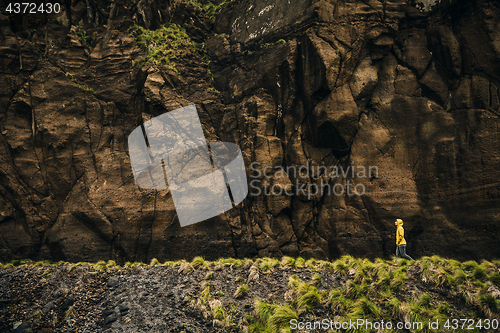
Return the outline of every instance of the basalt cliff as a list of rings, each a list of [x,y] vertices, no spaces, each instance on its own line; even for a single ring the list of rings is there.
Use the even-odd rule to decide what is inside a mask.
[[[138,261],[228,257],[289,256],[336,258],[345,253],[361,257],[389,257],[395,250],[395,218],[404,219],[408,253],[414,257],[435,254],[460,259],[500,258],[500,4],[494,0],[441,1],[429,9],[401,0],[236,0],[227,2],[135,0],[74,0],[63,3],[59,14],[8,14],[3,7],[0,24],[0,261],[25,258],[75,261]],[[242,150],[249,182],[256,179],[256,188],[290,189],[294,195],[251,195],[228,213],[187,227],[180,227],[170,190],[144,190],[135,184],[126,140],[131,131],[144,122],[163,113],[195,103],[208,141],[235,142]],[[302,166],[376,169],[364,176],[347,172],[336,177],[326,173],[298,174],[281,172]],[[319,188],[356,184],[363,195],[331,194]],[[302,187],[318,189],[308,195],[296,190]]]

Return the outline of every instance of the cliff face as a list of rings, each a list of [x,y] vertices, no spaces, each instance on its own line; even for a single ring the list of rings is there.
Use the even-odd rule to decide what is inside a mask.
[[[213,23],[209,17],[217,7],[204,7],[181,1],[97,2],[72,1],[58,16],[1,16],[0,69],[0,261],[25,257],[72,261],[176,259],[201,255],[207,258],[297,255],[329,258],[345,254],[371,257],[392,255],[394,248],[394,218],[404,219],[409,253],[415,257],[435,253],[460,259],[500,257],[500,156],[500,6],[495,0],[445,1],[434,11],[422,12],[402,1],[275,1],[255,0],[235,1],[225,4]],[[168,111],[196,103],[207,140],[236,142],[242,149],[250,181],[257,179],[258,186],[250,187],[252,194],[268,185],[295,190],[301,187],[324,190],[293,195],[249,195],[243,203],[224,215],[181,229],[169,191],[140,190],[133,180],[126,137],[143,122]],[[194,42],[164,64],[144,63],[144,50],[158,47],[154,40],[144,43],[128,29],[135,23],[151,31],[164,29],[167,22],[176,24],[176,41],[189,39]],[[331,179],[328,175],[282,173],[282,169],[310,165],[356,170]],[[365,195],[331,194],[327,189],[354,184]],[[259,174],[267,165],[266,176]],[[366,174],[357,174],[364,166]]]

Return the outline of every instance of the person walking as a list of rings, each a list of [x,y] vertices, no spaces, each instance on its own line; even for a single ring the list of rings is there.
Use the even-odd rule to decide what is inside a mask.
[[[399,258],[404,258],[409,260],[413,260],[410,256],[406,254],[406,242],[404,236],[403,220],[399,219],[398,218],[395,222],[396,227],[397,225],[396,240],[396,256]]]

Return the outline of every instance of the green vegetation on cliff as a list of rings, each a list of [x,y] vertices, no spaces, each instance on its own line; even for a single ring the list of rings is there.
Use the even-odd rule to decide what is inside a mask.
[[[137,43],[146,53],[145,57],[140,65],[151,63],[158,65],[162,64],[179,74],[176,68],[176,63],[179,59],[188,55],[203,47],[203,45],[192,41],[186,32],[186,30],[177,24],[169,23],[156,30],[151,30],[135,25],[129,28],[131,35],[136,39]]]
[[[214,4],[213,2],[205,0],[184,0],[188,3],[189,3],[197,8],[206,15],[207,15],[209,19],[213,22],[215,22],[215,19],[225,5],[234,0],[225,0],[221,2],[218,4]]]

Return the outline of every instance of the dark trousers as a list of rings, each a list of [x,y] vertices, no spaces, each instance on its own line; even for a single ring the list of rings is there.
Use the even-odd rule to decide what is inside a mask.
[[[409,260],[413,260],[410,256],[406,254],[406,244],[402,245],[400,245],[396,247],[396,256],[399,258],[404,258]]]

